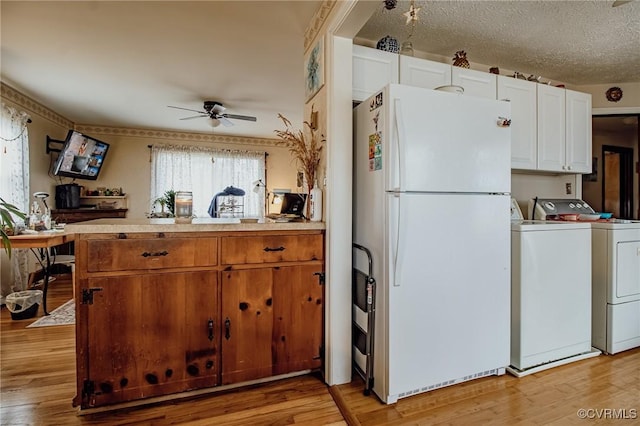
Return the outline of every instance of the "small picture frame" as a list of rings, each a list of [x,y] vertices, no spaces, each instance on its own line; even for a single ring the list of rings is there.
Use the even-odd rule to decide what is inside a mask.
[[[308,103],[322,87],[324,84],[324,46],[323,39],[321,36],[309,51],[305,57],[304,64],[305,86],[305,95],[306,103]]]

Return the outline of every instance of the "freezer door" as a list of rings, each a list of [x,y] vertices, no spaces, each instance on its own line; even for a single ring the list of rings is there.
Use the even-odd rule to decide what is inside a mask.
[[[386,191],[445,192],[510,192],[510,127],[500,127],[499,120],[510,117],[510,103],[400,85],[390,85],[389,99],[385,101],[391,112],[388,116],[391,139],[388,144]]]
[[[509,196],[472,194],[466,195],[442,194],[401,194],[387,194],[387,207],[389,212],[387,261],[389,265],[384,287],[385,301],[386,330],[380,331],[387,336],[388,395],[396,395],[491,370],[508,366],[510,353],[510,241]]]

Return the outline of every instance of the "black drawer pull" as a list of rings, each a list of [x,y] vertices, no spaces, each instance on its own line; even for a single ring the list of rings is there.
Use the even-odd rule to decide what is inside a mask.
[[[265,247],[264,250],[265,252],[269,252],[284,251],[285,249],[285,247],[281,246],[276,248]]]
[[[165,256],[169,254],[167,251],[163,251],[161,252],[157,252],[153,253],[147,252],[143,252],[142,255],[144,257],[156,257]]]

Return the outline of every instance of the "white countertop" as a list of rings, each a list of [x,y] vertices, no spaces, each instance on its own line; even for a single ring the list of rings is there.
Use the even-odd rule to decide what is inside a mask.
[[[175,223],[174,218],[162,219],[105,218],[68,224],[65,227],[65,233],[78,233],[149,232],[213,232],[246,231],[313,230],[324,230],[326,226],[324,222],[275,222],[271,220],[262,218],[256,223],[240,223],[240,219],[224,218],[194,218],[191,224]]]

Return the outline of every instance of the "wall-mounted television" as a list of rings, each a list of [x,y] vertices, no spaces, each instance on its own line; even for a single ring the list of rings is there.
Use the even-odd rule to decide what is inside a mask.
[[[99,175],[109,148],[109,144],[71,129],[67,135],[54,167],[53,173],[57,176],[62,176],[80,179],[96,180]]]

